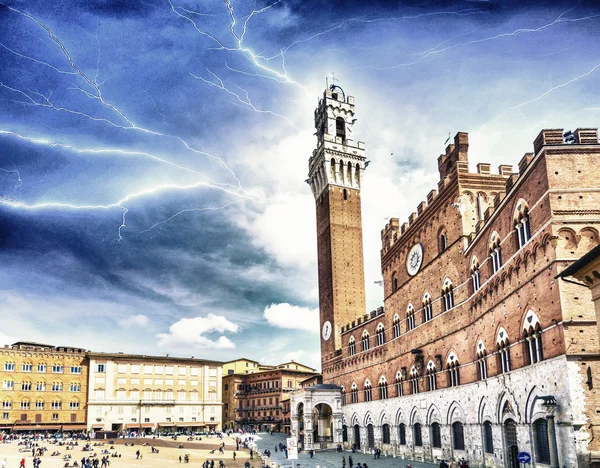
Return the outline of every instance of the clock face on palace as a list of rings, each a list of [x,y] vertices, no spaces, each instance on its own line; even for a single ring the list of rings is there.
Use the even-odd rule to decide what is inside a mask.
[[[331,321],[327,321],[323,324],[322,331],[322,337],[324,341],[327,341],[331,336],[332,330],[332,326],[330,322]]]
[[[412,246],[409,252],[406,259],[406,265],[407,271],[410,276],[413,276],[418,273],[422,265],[423,259],[423,247],[421,243],[417,243]]]

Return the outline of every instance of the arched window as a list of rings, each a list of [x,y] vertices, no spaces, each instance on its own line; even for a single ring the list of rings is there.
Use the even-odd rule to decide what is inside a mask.
[[[436,375],[437,371],[434,363],[430,360],[428,363],[426,371],[427,385],[427,390],[429,391],[433,391],[437,389],[437,382]]]
[[[30,401],[27,399],[22,399],[20,403],[20,409],[24,409],[29,410],[30,408]]]
[[[460,385],[459,363],[456,354],[453,352],[451,352],[448,358],[447,364],[448,374],[448,383],[451,387]]]
[[[527,364],[533,364],[539,362],[543,359],[541,332],[541,327],[537,315],[531,310],[529,310],[525,318],[523,326],[525,353],[527,357]]]
[[[425,293],[424,297],[423,298],[423,321],[426,322],[432,319],[432,308],[431,297],[429,293]]]
[[[81,390],[81,384],[78,382],[71,382],[70,387],[70,391],[73,392],[80,392]]]
[[[51,409],[55,410],[62,409],[62,401],[60,400],[55,400],[51,402]]]
[[[45,382],[43,381],[39,381],[37,382],[36,383],[36,391],[45,391],[46,387]]]
[[[415,423],[413,427],[413,438],[414,446],[419,447],[423,446],[422,441],[422,433],[421,424],[419,423]]]
[[[415,366],[414,365],[411,369],[410,374],[411,390],[412,394],[416,394],[419,393],[418,378],[418,372]]]
[[[394,338],[398,338],[400,335],[400,319],[398,315],[399,314],[395,314],[393,318],[393,336]]]
[[[342,138],[342,141],[345,141],[346,137],[346,128],[345,121],[343,117],[337,117],[336,120],[336,137],[338,137]]]
[[[385,343],[385,330],[384,326],[381,322],[377,327],[376,331],[377,343],[379,347]]]
[[[478,259],[474,256],[471,261],[471,274],[472,292],[474,293],[478,291],[481,287],[480,278],[480,268]]]
[[[398,397],[403,396],[403,383],[404,379],[401,372],[399,371],[398,371],[395,378],[396,396]]]
[[[30,381],[23,381],[21,384],[21,390],[24,391],[31,391],[32,386]]]
[[[367,331],[365,330],[362,335],[361,342],[362,340],[362,351],[366,351],[369,350],[369,335]]]
[[[350,185],[354,184],[353,183],[352,178],[352,169],[353,167],[351,162],[349,161],[348,160],[347,167],[347,175],[346,182]]]
[[[439,251],[440,253],[444,252],[447,248],[448,243],[447,238],[447,236],[445,232],[441,232],[439,238]]]
[[[432,445],[435,448],[440,448],[442,447],[441,442],[441,432],[439,423],[435,422],[434,421],[431,425]]]
[[[351,356],[355,354],[356,354],[356,342],[354,337],[352,335],[349,340],[349,353]]]
[[[415,328],[414,309],[412,305],[413,304],[409,304],[407,308],[407,330],[409,331]]]
[[[346,405],[346,394],[344,386],[341,386],[341,402],[342,406]],[[344,427],[346,427],[345,425]]]
[[[383,400],[388,398],[388,384],[386,379],[385,376],[381,376],[378,386],[379,388],[379,399]]]
[[[383,424],[382,427],[382,442],[385,444],[390,444],[390,426],[387,424]]]
[[[80,404],[78,400],[74,399],[75,400],[70,401],[69,405],[69,409],[74,410],[76,410],[80,408]]]
[[[334,158],[331,158],[330,163],[330,177],[332,182],[336,182],[337,181],[336,162]]]
[[[2,401],[2,409],[12,409],[13,403],[12,405],[12,400],[8,399],[6,399]]]
[[[500,328],[497,338],[498,356],[499,364],[498,362],[498,367],[501,371],[503,373],[509,372],[511,369],[510,354],[510,343],[506,332],[504,328]]]
[[[37,399],[35,403],[35,409],[39,410],[43,410],[45,405],[44,400],[42,399]]]
[[[398,428],[399,442],[400,445],[406,445],[406,425],[403,423],[401,423]]]
[[[541,464],[550,464],[550,455],[548,435],[547,423],[546,419],[541,418],[534,421],[533,425],[534,435],[535,451],[536,463]]]
[[[399,287],[399,282],[398,277],[396,272],[393,272],[392,277],[392,293],[393,293],[397,291]]]
[[[493,440],[492,425],[490,421],[485,421],[483,427],[484,425],[484,447],[485,453],[492,454],[494,453],[493,442]]]
[[[367,379],[364,384],[364,402],[368,402],[372,401],[372,386],[369,380]]]
[[[460,422],[455,422],[452,424],[453,442],[453,448],[456,450],[465,450],[463,424]]]
[[[492,267],[492,273],[496,273],[502,266],[502,255],[499,235],[495,231],[491,236],[489,248],[490,256]]]
[[[356,384],[354,383],[353,382],[351,389],[351,399],[353,404],[356,403],[358,403],[358,389]]]
[[[479,340],[476,351],[477,358],[477,362],[478,380],[484,380],[488,378],[488,374],[486,357],[486,351],[483,341]]]
[[[454,307],[454,303],[453,286],[451,281],[447,278],[444,282],[442,290],[442,294],[444,311],[448,311]]]
[[[357,163],[355,167],[355,178],[356,185],[359,189],[360,187],[360,165]]]
[[[515,212],[514,219],[515,231],[517,236],[517,240],[518,248],[521,249],[529,241],[531,237],[531,233],[529,217],[529,210],[527,205],[524,200],[520,200],[517,205]]]

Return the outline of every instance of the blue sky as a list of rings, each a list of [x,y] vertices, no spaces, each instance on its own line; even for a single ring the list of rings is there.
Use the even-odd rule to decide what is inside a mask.
[[[598,34],[600,10],[593,2],[432,1],[428,2],[197,1],[1,1],[0,14],[0,310],[3,318],[0,341],[32,340],[80,346],[95,350],[193,355],[225,360],[243,356],[268,362],[293,359],[318,366],[317,285],[314,204],[306,179],[308,158],[315,144],[312,112],[332,71],[345,91],[356,98],[356,138],[365,141],[370,164],[363,186],[363,215],[368,309],[381,305],[378,234],[389,216],[405,219],[437,183],[437,160],[449,133],[470,132],[470,163],[517,164],[541,128],[597,127],[600,115]]]

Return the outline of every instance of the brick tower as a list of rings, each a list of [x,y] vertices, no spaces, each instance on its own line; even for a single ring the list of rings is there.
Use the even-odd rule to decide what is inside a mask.
[[[322,363],[331,359],[334,352],[341,349],[341,327],[365,314],[365,292],[360,187],[365,167],[364,142],[354,143],[352,132],[354,121],[354,97],[345,95],[340,86],[332,85],[324,93],[314,114],[317,140],[317,146],[309,160],[309,183],[316,201],[319,295],[321,334],[321,355]]]

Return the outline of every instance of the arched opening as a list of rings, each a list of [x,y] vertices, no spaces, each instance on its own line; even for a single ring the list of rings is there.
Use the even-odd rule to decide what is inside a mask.
[[[301,403],[298,406],[297,410],[298,420],[298,441],[299,447],[304,447],[304,437],[305,433],[304,418],[304,405],[305,404]]]
[[[354,445],[356,449],[360,449],[360,427],[357,423],[354,427]]]
[[[402,423],[399,426],[398,430],[399,434],[399,441],[400,445],[406,445],[406,425]]]
[[[336,137],[338,137],[342,138],[342,141],[345,141],[346,137],[346,128],[345,121],[343,117],[337,117],[336,120]]]
[[[375,448],[374,430],[374,426],[372,424],[368,424],[367,427],[367,434],[368,448],[371,449]]]
[[[332,409],[328,404],[320,403],[313,408],[312,416],[313,438],[313,443],[318,443],[325,444],[329,442],[333,442],[332,420]]]
[[[414,446],[416,447],[420,447],[423,445],[422,440],[422,431],[421,424],[419,423],[415,423],[413,427],[413,438]]]
[[[440,448],[442,447],[441,442],[441,431],[439,423],[435,422],[431,424],[431,431],[432,447],[435,448]]]
[[[492,454],[494,453],[493,442],[493,440],[492,425],[490,421],[485,421],[483,427],[484,425],[484,447],[485,453]]]
[[[343,189],[343,196],[344,200],[347,200],[347,190],[345,189]]]
[[[342,441],[344,442],[348,442],[348,429],[347,425],[344,424],[342,427]]]
[[[550,464],[550,449],[548,435],[548,427],[546,419],[541,418],[534,421],[533,426],[535,449],[535,461],[539,464]]]
[[[452,424],[453,442],[453,448],[456,450],[465,450],[464,435],[464,430],[462,422],[455,422]]]
[[[382,442],[385,444],[389,444],[391,443],[390,432],[390,426],[387,424],[383,424],[382,427]]]
[[[517,426],[515,421],[511,419],[507,419],[504,424],[504,432],[507,456],[508,468],[519,468],[518,454],[519,452],[518,447],[517,430]]]

